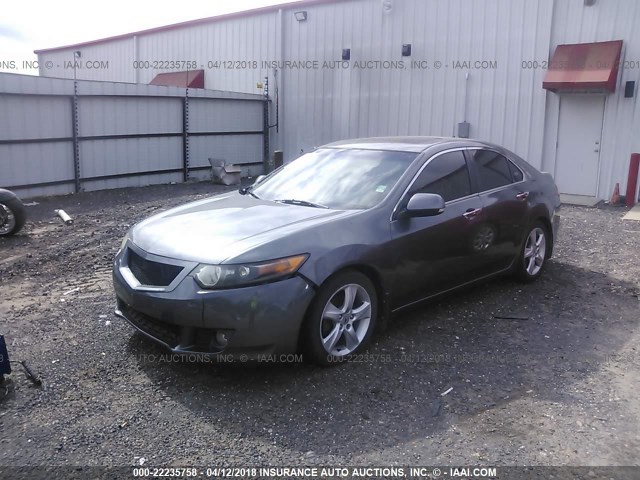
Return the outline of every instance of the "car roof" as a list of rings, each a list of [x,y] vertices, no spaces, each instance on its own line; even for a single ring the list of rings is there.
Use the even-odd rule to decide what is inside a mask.
[[[453,147],[461,146],[494,146],[484,142],[453,137],[419,136],[399,136],[397,137],[377,137],[342,140],[325,145],[320,148],[334,148],[357,149],[397,151],[402,151],[420,153],[432,146],[438,144],[442,144]]]

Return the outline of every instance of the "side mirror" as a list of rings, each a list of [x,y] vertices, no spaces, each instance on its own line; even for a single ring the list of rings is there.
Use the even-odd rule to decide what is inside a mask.
[[[404,216],[409,217],[424,217],[437,215],[443,212],[445,208],[445,201],[439,194],[427,193],[415,193],[410,199],[404,211]]]

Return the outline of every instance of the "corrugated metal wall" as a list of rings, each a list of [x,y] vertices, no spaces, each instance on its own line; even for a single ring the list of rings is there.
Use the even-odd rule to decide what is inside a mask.
[[[193,61],[198,67],[205,70],[205,88],[221,90],[254,93],[262,93],[256,86],[270,72],[261,66],[260,59],[276,59],[278,46],[276,32],[277,14],[271,13],[217,22],[138,37],[138,59],[144,61],[169,60],[180,60]],[[148,83],[158,72],[151,68],[138,68],[139,83]],[[234,62],[253,62],[257,62],[256,67],[251,64]]]
[[[122,81],[149,82],[158,71],[128,68],[136,60],[195,60],[205,71],[205,87],[256,93],[255,83],[268,74],[274,87],[273,69],[264,67],[263,61],[317,60],[321,66],[311,70],[287,67],[279,72],[280,135],[270,137],[276,148],[284,148],[286,161],[322,143],[357,136],[408,134],[454,135],[457,122],[468,120],[473,137],[500,143],[517,152],[535,166],[554,172],[558,116],[558,96],[541,89],[545,69],[523,68],[523,61],[547,61],[557,44],[624,39],[626,60],[640,61],[640,6],[637,0],[597,0],[593,6],[585,6],[584,0],[350,0],[306,5],[149,34],[83,48],[83,57],[111,62],[108,75],[82,70],[79,75]],[[608,199],[616,181],[624,190],[629,154],[640,149],[635,131],[639,126],[638,98],[624,99],[620,90],[607,98],[598,196]],[[405,68],[354,68],[355,61],[405,61]],[[210,68],[208,61],[257,61],[257,68]],[[351,68],[322,68],[322,61],[340,61],[342,48],[351,48]],[[40,54],[40,61],[73,56],[71,50]],[[71,77],[74,72],[58,68],[53,60],[54,68],[41,72],[46,75]],[[625,69],[619,81],[638,80],[640,70]],[[293,12],[304,9],[308,14],[307,22],[297,22]],[[401,57],[402,43],[412,44],[412,57]],[[425,61],[428,68],[411,68],[411,61]],[[488,64],[475,68],[475,61],[495,62],[496,68]],[[457,60],[463,68],[453,68]]]
[[[309,8],[309,21],[299,23],[290,15],[286,16],[285,58],[290,59],[339,60],[343,48],[351,48],[351,69],[285,69],[285,150],[287,159],[299,152],[338,138],[387,135],[456,135],[456,124],[465,120],[471,123],[471,136],[497,142],[511,148],[537,166],[541,164],[545,97],[544,89],[532,87],[542,83],[543,72],[522,69],[520,57],[547,58],[552,9],[552,0],[517,1],[505,0],[466,1],[412,0],[393,2],[390,13],[384,12],[380,2],[357,0],[338,6],[320,5]],[[354,68],[355,62],[370,61],[404,62],[403,68],[395,64],[378,68]],[[407,43],[412,45],[412,57],[401,57],[401,46]],[[470,62],[471,68],[456,68],[457,62]],[[414,61],[424,62],[425,69],[411,67]]]
[[[269,68],[263,68],[261,60],[278,58],[280,45],[277,12],[240,18],[154,33],[82,47],[50,52],[39,55],[40,75],[59,78],[74,78],[74,50],[81,50],[81,58],[77,61],[76,76],[80,79],[128,82],[148,84],[158,73],[191,69],[205,69],[205,88],[219,90],[252,93],[262,93],[256,86],[269,72]],[[236,64],[235,61],[257,61],[256,65]]]
[[[472,136],[494,141],[512,148],[537,166],[541,165],[545,93],[539,86],[544,72],[521,69],[520,57],[545,58],[548,54],[554,0],[517,1],[501,0],[468,1],[414,0],[392,1],[389,13],[378,0],[353,0],[307,6],[308,21],[297,22],[291,10],[283,11],[282,18],[277,11],[149,34],[81,48],[83,61],[109,61],[109,70],[105,78],[148,83],[159,71],[152,68],[133,68],[135,61],[192,61],[205,70],[205,87],[256,93],[256,83],[268,75],[274,89],[274,74],[263,62],[298,60],[340,61],[342,48],[351,48],[351,68],[283,69],[279,78],[282,136],[271,138],[276,147],[284,148],[286,160],[294,159],[300,152],[333,140],[357,136],[405,134],[454,135],[457,122],[470,121]],[[41,65],[51,60],[54,67],[42,70],[44,75],[72,77],[73,69],[61,68],[61,58],[73,58],[71,50],[40,54]],[[352,68],[355,61],[385,61],[404,61],[404,68]],[[228,68],[211,64],[225,60],[256,62],[257,67]],[[452,68],[455,62],[493,61],[498,67]],[[83,69],[76,72],[83,78],[100,78],[99,72]],[[412,43],[412,56],[403,58],[400,51],[403,43]],[[412,68],[410,61],[425,61],[429,68]],[[435,60],[443,63],[439,70],[434,67]]]
[[[183,142],[185,89],[120,83],[77,81],[77,143],[82,190],[91,190],[183,181],[185,146]],[[0,186],[19,187],[16,192],[24,197],[39,195],[72,193],[75,187],[74,138],[73,119],[74,81],[8,74],[0,74]],[[220,158],[228,162],[244,165],[244,174],[258,174],[263,172],[263,96],[200,90],[191,92],[187,98],[188,128],[187,147],[190,178],[209,175],[209,157]]]
[[[107,44],[99,44],[81,47],[81,55],[79,59],[74,58],[74,52],[78,49],[59,50],[39,56],[39,71],[41,76],[74,79],[74,69],[77,79],[90,80],[138,83],[133,68],[135,42],[132,38],[112,41]]]

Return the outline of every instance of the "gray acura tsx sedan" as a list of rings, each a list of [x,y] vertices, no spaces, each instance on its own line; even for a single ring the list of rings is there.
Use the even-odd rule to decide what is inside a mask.
[[[134,328],[178,354],[193,353],[250,359],[302,351],[305,358],[320,364],[329,364],[358,352],[396,311],[466,285],[508,273],[527,283],[540,276],[552,251],[559,224],[560,197],[551,175],[538,171],[511,151],[492,144],[453,138],[419,137],[359,139],[329,144],[288,163],[249,187],[194,202],[155,215],[130,228],[115,259],[113,278],[117,301],[116,315],[125,318]]]

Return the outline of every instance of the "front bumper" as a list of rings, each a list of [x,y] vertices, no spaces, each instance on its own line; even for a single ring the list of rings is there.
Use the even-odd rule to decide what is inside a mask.
[[[296,351],[300,328],[308,307],[315,293],[314,288],[301,277],[297,276],[281,281],[254,286],[223,290],[203,290],[190,275],[186,275],[169,291],[149,291],[133,288],[124,278],[121,270],[123,253],[116,257],[113,272],[113,282],[117,300],[116,315],[126,320],[137,330],[175,353],[182,354],[203,354],[208,356],[229,355],[242,355],[243,360],[257,359],[264,355],[291,353]],[[221,343],[215,336],[222,332],[228,341]]]
[[[560,228],[560,217],[561,216],[556,213],[554,213],[552,219],[552,223],[553,235],[554,243],[556,243],[558,236]]]

